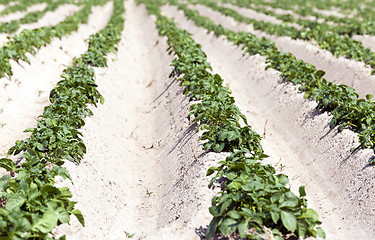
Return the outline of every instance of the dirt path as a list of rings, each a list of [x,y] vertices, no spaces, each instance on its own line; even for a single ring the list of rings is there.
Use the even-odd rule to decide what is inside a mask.
[[[234,47],[222,38],[219,39],[207,34],[205,30],[197,27],[191,22],[186,20],[176,8],[166,7],[162,11],[168,16],[174,16],[179,24],[193,34],[193,38],[201,45],[213,66],[213,70],[221,75],[230,86],[237,103],[243,113],[247,116],[250,123],[257,132],[265,136],[263,143],[266,153],[272,157],[268,161],[290,177],[292,189],[296,190],[301,185],[305,185],[308,194],[309,206],[317,210],[323,222],[323,226],[327,233],[327,239],[371,239],[375,238],[374,225],[374,213],[373,206],[375,199],[375,193],[372,187],[375,183],[374,174],[374,168],[365,168],[368,158],[372,155],[371,151],[361,151],[354,155],[350,155],[349,149],[357,144],[355,134],[347,130],[338,134],[336,129],[329,131],[328,125],[330,118],[327,114],[319,114],[314,110],[316,103],[303,99],[303,94],[299,93],[293,85],[281,83],[277,72],[271,70],[264,71],[265,62],[262,56],[243,57],[240,48]]]
[[[110,61],[107,69],[96,69],[98,88],[105,98],[105,103],[94,110],[94,116],[88,120],[83,130],[83,134],[88,153],[80,165],[66,164],[75,182],[71,187],[74,199],[78,202],[77,206],[84,214],[86,221],[86,228],[81,227],[74,218],[70,226],[62,226],[56,230],[57,235],[66,234],[68,239],[126,239],[131,236],[135,239],[200,239],[199,235],[211,219],[208,210],[212,193],[207,187],[209,179],[205,177],[206,169],[218,159],[217,154],[202,156],[195,131],[186,118],[188,111],[188,100],[182,95],[182,89],[175,80],[167,78],[171,71],[170,63],[173,57],[167,55],[167,45],[165,39],[159,37],[153,20],[148,14],[144,7],[137,7],[133,1],[126,1],[125,27],[119,47],[118,55],[122,58],[114,57],[114,61]]]
[[[103,7],[94,7],[92,13],[89,17],[88,24],[84,24],[79,27],[78,31],[60,39],[54,38],[50,44],[40,49],[38,53],[34,56],[28,56],[31,64],[23,63],[18,64],[12,60],[12,67],[14,74],[11,80],[4,78],[0,79],[0,137],[2,140],[0,144],[0,155],[4,156],[9,148],[13,145],[16,140],[20,140],[29,136],[22,131],[35,126],[37,117],[43,112],[43,107],[49,104],[49,94],[52,89],[60,79],[60,75],[65,68],[69,65],[74,57],[78,57],[87,50],[87,44],[85,41],[92,34],[98,31],[105,26],[109,19],[113,8],[112,2],[109,3]]]
[[[218,12],[201,5],[197,5],[196,8],[200,13],[202,15],[211,18],[217,24],[219,24],[234,31],[246,31],[250,32],[258,37],[264,37],[268,38],[274,42],[278,48],[286,52],[290,52],[299,59],[314,65],[318,69],[326,71],[325,78],[330,81],[335,81],[339,84],[345,84],[354,88],[361,97],[365,97],[366,94],[371,94],[375,95],[375,76],[370,76],[371,68],[364,65],[364,63],[342,57],[336,58],[330,52],[321,49],[312,43],[301,40],[294,40],[289,37],[280,37],[273,35],[269,35],[263,32],[253,29],[252,25],[235,22],[232,18],[224,16]],[[246,9],[232,6],[231,9],[234,9],[246,17],[250,17],[251,13]]]

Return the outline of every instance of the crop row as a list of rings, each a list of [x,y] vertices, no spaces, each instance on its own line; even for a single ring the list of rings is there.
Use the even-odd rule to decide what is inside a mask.
[[[31,23],[36,22],[48,12],[56,10],[60,5],[65,4],[71,2],[68,0],[57,0],[59,1],[48,0],[46,8],[44,10],[27,13],[25,16],[18,20],[13,20],[9,22],[6,22],[0,23],[0,33],[6,33],[10,34],[16,32],[19,28],[21,24],[27,24]]]
[[[300,197],[298,197],[287,188],[288,177],[282,174],[276,174],[274,168],[270,165],[263,165],[259,162],[266,157],[260,143],[261,137],[248,126],[246,118],[237,107],[228,87],[223,87],[223,80],[219,75],[211,73],[212,69],[199,45],[191,38],[189,33],[177,27],[173,21],[161,15],[159,8],[162,2],[154,1],[138,0],[138,3],[144,3],[152,14],[156,15],[157,19],[156,25],[159,30],[159,34],[168,37],[169,53],[176,55],[172,62],[173,70],[169,76],[179,78],[181,85],[185,87],[184,92],[191,100],[197,102],[190,106],[189,118],[193,117],[193,122],[197,123],[198,129],[204,131],[199,140],[204,141],[203,149],[218,152],[231,152],[229,156],[216,167],[211,167],[207,172],[208,176],[214,174],[210,186],[219,178],[223,181],[220,193],[212,199],[212,205],[209,210],[213,217],[206,234],[206,238],[212,238],[215,233],[230,235],[237,231],[242,238],[261,239],[265,236],[272,236],[277,239],[283,239],[284,234],[291,233],[299,237],[314,236],[318,235],[324,237],[324,231],[315,225],[320,225],[318,215],[314,210],[307,208],[304,186],[299,188]],[[241,119],[245,126],[240,126]]]
[[[375,53],[368,48],[365,48],[361,42],[355,40],[349,36],[340,35],[340,29],[344,29],[340,26],[333,27],[327,24],[323,25],[313,21],[310,21],[304,25],[305,29],[296,29],[295,27],[284,24],[277,24],[253,19],[245,17],[232,9],[220,6],[215,2],[211,0],[197,0],[192,2],[206,5],[217,11],[221,12],[223,14],[231,17],[240,22],[244,22],[253,25],[254,29],[260,30],[269,34],[274,34],[280,36],[288,36],[293,39],[312,40],[316,42],[320,48],[331,52],[336,57],[344,56],[347,58],[361,61],[370,66],[374,70],[370,73],[375,74]],[[244,7],[248,7],[248,4],[238,5]],[[307,21],[309,20],[304,20],[300,19],[300,21]]]
[[[292,11],[295,14],[303,17],[307,16],[311,16],[317,19],[322,19],[326,22],[338,23],[345,26],[346,24],[350,25],[354,23],[356,27],[362,28],[362,26],[371,25],[371,20],[375,13],[373,8],[371,8],[371,4],[356,0],[346,1],[326,1],[314,0],[306,2],[286,0],[274,1],[252,0],[251,2],[247,0],[221,0],[224,2],[245,4],[249,6],[253,9],[270,15],[279,15],[266,7],[271,7],[274,9],[280,9]],[[332,15],[326,15],[313,10],[315,9],[331,10],[332,7],[337,8],[346,15],[353,15],[353,17],[344,17]],[[293,16],[289,14],[280,14],[280,17],[284,15],[285,19]],[[364,31],[371,31],[370,28]]]
[[[50,0],[19,0],[15,5],[9,6],[3,10],[0,14],[1,15],[5,15],[16,12],[22,12],[27,10],[27,8],[33,5],[38,4],[45,2],[47,2]]]
[[[237,0],[232,3],[244,7],[250,8],[258,12],[261,12],[274,17],[288,23],[295,23],[305,28],[313,28],[317,26],[317,25],[328,32],[336,33],[340,35],[344,35],[348,36],[368,34],[369,35],[375,35],[373,18],[375,14],[373,11],[371,13],[367,12],[366,19],[359,19],[355,17],[350,18],[348,17],[340,17],[331,15],[329,16],[313,11],[312,9],[305,6],[302,9],[294,10],[296,13],[305,16],[313,16],[315,19],[311,20],[306,18],[296,17],[291,14],[287,14],[277,13],[274,11],[265,9],[264,7],[255,7],[250,5],[250,1],[244,0]],[[317,23],[317,19],[323,19],[325,21]],[[286,5],[290,6],[289,4]]]
[[[74,59],[72,65],[65,69],[61,75],[62,79],[50,93],[50,105],[45,107],[43,114],[38,117],[37,127],[24,130],[31,133],[29,139],[17,141],[15,145],[9,149],[8,155],[21,156],[21,161],[15,162],[8,158],[0,158],[0,166],[10,172],[0,179],[1,196],[0,217],[0,233],[2,239],[56,239],[51,232],[55,227],[61,224],[70,222],[70,216],[74,214],[83,226],[84,220],[82,213],[74,207],[76,202],[69,200],[72,196],[68,187],[55,188],[55,177],[60,176],[65,179],[72,179],[63,164],[65,160],[73,161],[79,163],[86,151],[79,129],[85,124],[84,118],[93,114],[87,106],[92,105],[96,106],[98,102],[103,103],[104,99],[96,89],[95,78],[93,67],[103,67],[107,65],[106,55],[110,52],[117,50],[116,45],[120,39],[124,23],[123,15],[124,7],[122,0],[114,0],[114,11],[106,27],[90,37],[88,50],[78,58]],[[58,239],[65,239],[64,236]]]
[[[177,5],[179,9],[183,10],[186,16],[193,21],[199,26],[204,28],[218,36],[225,36],[227,40],[243,47],[244,52],[252,55],[259,54],[266,57],[267,64],[266,69],[272,68],[280,72],[282,78],[296,85],[300,85],[299,90],[305,91],[305,98],[310,98],[318,102],[317,109],[322,112],[326,111],[330,112],[333,116],[330,123],[331,128],[338,126],[338,131],[348,128],[358,133],[360,145],[350,151],[354,151],[360,148],[371,148],[375,151],[375,106],[372,100],[372,95],[368,94],[365,99],[359,99],[357,94],[354,89],[345,85],[337,85],[323,78],[325,72],[317,69],[312,65],[297,59],[292,54],[279,51],[273,42],[265,38],[260,39],[248,32],[241,32],[237,33],[218,25],[214,24],[210,19],[200,16],[198,12],[187,7],[187,5],[179,3],[176,1],[168,1],[171,3]]]
[[[60,38],[71,33],[72,32],[77,30],[80,24],[87,23],[89,14],[91,13],[92,6],[99,5],[103,5],[109,0],[89,0],[84,6],[84,7],[73,15],[66,18],[65,20],[54,26],[49,26],[31,30],[27,29],[23,30],[20,34],[12,37],[10,41],[6,42],[0,50],[0,78],[6,76],[10,78],[13,74],[10,60],[19,61],[21,60],[30,63],[26,55],[28,53],[35,55],[40,48],[49,44],[54,37]]]

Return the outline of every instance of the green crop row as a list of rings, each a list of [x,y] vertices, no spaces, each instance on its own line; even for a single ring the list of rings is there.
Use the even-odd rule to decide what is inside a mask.
[[[345,56],[345,57],[359,61],[362,61],[373,69],[371,74],[375,74],[375,53],[368,48],[365,48],[361,42],[357,41],[350,37],[346,36],[342,36],[335,31],[329,32],[327,28],[315,22],[311,24],[308,28],[301,30],[295,28],[284,24],[275,24],[268,22],[255,20],[248,18],[229,8],[219,6],[214,1],[208,0],[196,0],[192,2],[203,4],[227,16],[233,17],[236,21],[248,23],[253,25],[254,29],[263,31],[269,34],[274,34],[280,36],[288,36],[293,39],[312,40],[316,41],[320,48],[330,51],[335,57]]]
[[[374,17],[374,10],[371,6],[371,3],[367,3],[362,1],[357,0],[345,1],[326,1],[314,0],[306,2],[307,1],[300,1],[282,0],[274,1],[252,0],[251,2],[247,0],[222,0],[222,2],[233,3],[239,3],[248,5],[253,4],[251,6],[254,10],[263,12],[272,15],[276,12],[265,9],[267,7],[271,7],[274,9],[278,9],[289,10],[298,15],[303,16],[312,16],[318,19],[324,19],[327,23],[329,21],[342,24],[349,23],[354,19],[346,17],[340,17],[332,15],[326,15],[313,10],[314,8],[326,10],[330,10],[333,8],[337,9],[345,15],[353,14],[355,19],[361,19],[361,22],[367,22],[371,21]]]
[[[57,0],[59,1],[47,0],[48,4],[46,8],[44,10],[27,13],[24,17],[18,20],[13,20],[9,22],[0,23],[0,33],[6,33],[10,34],[13,33],[18,30],[21,24],[27,24],[31,23],[36,22],[48,12],[56,10],[60,5],[65,4],[70,2],[70,0]]]
[[[19,0],[17,4],[10,6],[9,6],[3,10],[0,14],[1,15],[6,15],[15,12],[19,11],[22,12],[27,10],[27,8],[33,5],[41,3],[47,2],[50,0]]]
[[[21,155],[21,162],[14,162],[8,158],[0,158],[0,166],[6,169],[10,173],[3,176],[0,180],[1,195],[0,200],[0,238],[12,240],[31,239],[56,239],[51,232],[56,226],[65,223],[69,223],[71,215],[75,215],[81,224],[84,225],[84,219],[82,214],[79,210],[74,208],[76,202],[70,200],[72,195],[67,187],[55,187],[55,177],[60,176],[72,180],[66,168],[62,167],[65,159],[79,163],[86,151],[79,129],[85,124],[84,118],[93,115],[92,111],[88,108],[89,104],[96,106],[98,102],[103,103],[104,99],[96,89],[94,70],[91,66],[99,67],[106,66],[106,54],[116,50],[115,46],[120,39],[124,23],[123,15],[124,9],[124,4],[122,0],[114,0],[114,11],[110,20],[106,27],[98,33],[91,36],[88,50],[61,74],[62,79],[50,93],[50,105],[45,107],[43,114],[38,117],[37,127],[24,130],[32,134],[26,140],[16,141],[15,145],[9,149],[8,155]],[[64,236],[58,239],[65,239]]]
[[[215,233],[230,235],[237,232],[241,238],[261,239],[265,236],[271,236],[277,239],[282,239],[285,234],[290,233],[299,237],[314,236],[318,235],[324,237],[324,232],[321,228],[316,226],[320,224],[318,215],[314,210],[307,208],[307,204],[304,187],[300,187],[300,197],[298,197],[287,188],[288,177],[282,174],[276,174],[275,169],[270,165],[263,165],[258,161],[266,157],[260,143],[261,137],[248,126],[246,118],[237,107],[228,87],[223,87],[223,80],[219,75],[211,73],[212,69],[199,45],[191,38],[189,33],[177,27],[173,21],[161,15],[159,7],[162,3],[158,1],[138,0],[138,3],[145,3],[149,11],[157,16],[156,24],[161,36],[168,36],[169,53],[176,55],[171,64],[173,68],[170,77],[177,77],[185,88],[183,93],[191,99],[198,102],[191,105],[189,115],[198,126],[198,130],[204,130],[200,140],[204,141],[203,148],[210,151],[231,153],[219,166],[209,168],[206,174],[210,175],[214,174],[210,186],[219,178],[223,180],[221,192],[212,199],[212,205],[209,210],[213,217],[206,233],[208,239],[212,238]],[[241,127],[240,120],[246,125]]]
[[[290,53],[280,52],[272,41],[265,38],[260,39],[248,32],[241,32],[237,33],[218,25],[214,24],[210,19],[200,16],[196,10],[189,9],[186,4],[181,4],[175,1],[169,2],[177,5],[179,9],[183,10],[186,16],[193,21],[199,26],[205,28],[210,32],[214,32],[215,36],[226,36],[227,40],[237,45],[241,45],[246,53],[252,55],[259,54],[267,57],[266,61],[268,64],[265,69],[272,68],[279,71],[283,79],[296,85],[300,85],[299,89],[305,92],[305,98],[310,98],[314,100],[318,103],[317,109],[322,112],[327,111],[331,113],[333,117],[330,123],[331,128],[338,126],[338,130],[341,131],[346,127],[358,133],[360,145],[350,151],[354,151],[360,148],[371,148],[375,151],[375,105],[372,99],[372,95],[367,95],[365,99],[360,99],[354,89],[345,85],[337,85],[323,78],[325,72],[317,69],[312,65],[298,59]]]
[[[317,13],[311,8],[303,5],[299,5],[297,9],[293,9],[295,13],[301,16],[312,16],[316,18],[311,20],[298,17],[294,17],[292,14],[288,14],[276,13],[275,11],[269,10],[262,6],[255,6],[251,5],[253,1],[245,0],[237,0],[235,1],[224,1],[243,7],[250,8],[254,10],[268,15],[273,16],[285,22],[298,24],[303,27],[312,29],[318,25],[319,27],[324,29],[327,32],[336,33],[340,35],[350,36],[357,35],[364,35],[362,34],[375,35],[374,25],[375,26],[373,19],[375,18],[375,14],[373,10],[370,12],[366,11],[367,15],[365,19],[364,16],[359,16],[363,19],[357,19],[360,17],[355,18],[332,16],[334,15],[327,16],[321,13]],[[326,21],[318,23],[316,19],[324,19]],[[276,6],[273,4],[268,2],[268,5]],[[328,24],[328,22],[332,22],[336,24]]]
[[[27,29],[22,31],[19,35],[13,36],[10,41],[6,42],[0,50],[0,78],[7,76],[10,78],[13,74],[11,66],[10,60],[20,61],[20,60],[30,63],[25,53],[29,53],[35,55],[40,48],[49,44],[54,37],[60,38],[71,33],[72,32],[77,30],[80,24],[87,23],[89,14],[91,13],[92,6],[97,5],[103,5],[109,0],[91,0],[86,3],[83,8],[73,15],[66,18],[65,20],[54,26],[44,27],[36,29],[30,30]]]

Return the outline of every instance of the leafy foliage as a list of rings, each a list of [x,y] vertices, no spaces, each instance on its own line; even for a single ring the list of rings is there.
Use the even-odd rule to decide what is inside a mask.
[[[298,237],[315,236],[324,236],[324,232],[321,228],[317,227],[320,223],[317,213],[313,210],[307,208],[304,188],[300,187],[300,198],[293,194],[287,186],[288,180],[287,176],[275,173],[275,169],[270,165],[262,165],[259,160],[266,158],[260,143],[261,137],[248,126],[246,118],[239,110],[228,88],[222,86],[223,80],[219,75],[211,73],[212,69],[199,45],[194,42],[189,33],[177,27],[173,21],[161,15],[159,8],[161,1],[154,1],[138,0],[138,3],[144,3],[150,12],[158,17],[156,22],[160,35],[168,37],[169,53],[176,56],[171,65],[174,67],[170,77],[177,77],[185,87],[184,94],[188,95],[190,99],[196,101],[190,108],[189,118],[194,117],[193,121],[197,123],[200,130],[204,131],[200,139],[204,141],[203,149],[219,152],[228,151],[232,154],[221,162],[219,166],[208,169],[207,175],[215,174],[211,181],[211,187],[215,180],[222,179],[223,186],[219,194],[212,199],[212,205],[209,212],[214,216],[205,235],[211,239],[216,232],[227,236],[237,231],[243,237],[254,239],[260,239],[265,234],[270,234],[276,238],[282,239],[283,234],[290,233]],[[241,119],[245,126],[240,126]]]
[[[30,137],[25,140],[19,141],[8,151],[8,155],[22,154],[23,163],[17,164],[8,158],[0,158],[0,166],[11,173],[4,176],[0,179],[1,198],[0,213],[0,239],[56,239],[51,233],[56,226],[65,223],[69,223],[71,214],[75,216],[84,227],[85,222],[82,213],[74,207],[76,202],[70,200],[72,195],[67,187],[55,187],[55,177],[60,176],[72,180],[66,168],[62,167],[65,159],[79,163],[86,151],[79,129],[85,124],[84,118],[93,114],[88,107],[89,103],[95,106],[98,102],[103,103],[104,99],[96,89],[94,70],[90,67],[96,58],[96,54],[90,53],[96,50],[89,47],[87,52],[73,62],[72,66],[68,67],[61,75],[62,79],[50,93],[50,99],[51,105],[45,107],[44,112],[38,119],[37,127],[24,130],[31,133]],[[105,55],[116,50],[115,44],[119,41],[124,21],[123,17],[124,7],[122,0],[114,0],[115,9],[107,26],[102,30],[99,38],[94,34],[90,39],[90,44],[100,47],[101,58],[106,62]],[[96,42],[101,42],[111,40],[102,45]],[[64,235],[59,239],[65,239]],[[94,59],[86,56],[92,56]]]
[[[73,15],[66,18],[66,19],[55,26],[45,27],[31,30],[27,29],[22,31],[19,35],[14,36],[6,43],[3,46],[0,50],[0,78],[7,76],[10,78],[13,75],[10,62],[11,59],[17,62],[21,60],[30,63],[26,55],[28,53],[35,55],[38,50],[42,47],[45,46],[51,42],[52,38],[56,37],[60,38],[74,31],[76,31],[81,23],[87,23],[89,14],[91,13],[92,6],[106,3],[109,0],[89,0],[84,6],[84,7]]]
[[[365,48],[362,43],[353,39],[350,35],[357,34],[364,34],[364,32],[355,32],[340,25],[333,26],[329,24],[324,24],[311,20],[299,19],[295,19],[295,21],[290,20],[295,18],[289,14],[287,19],[291,22],[296,22],[302,26],[302,29],[297,29],[284,23],[282,24],[276,24],[244,17],[235,11],[229,8],[219,6],[216,1],[208,0],[196,0],[192,2],[206,5],[213,9],[218,11],[227,16],[233,17],[235,20],[253,25],[254,29],[263,31],[269,34],[275,34],[279,36],[288,36],[294,39],[311,40],[316,42],[321,48],[331,52],[336,57],[344,56],[351,59],[362,61],[375,70],[375,53],[370,50],[370,48]],[[237,4],[248,7],[250,6],[250,1],[238,1]],[[285,18],[279,17],[285,21]]]
[[[375,106],[373,103],[371,95],[367,95],[365,99],[359,99],[357,94],[354,89],[345,85],[337,85],[324,79],[324,71],[318,70],[312,65],[298,59],[290,53],[280,52],[272,41],[265,38],[258,38],[254,35],[248,32],[241,32],[237,33],[218,25],[214,24],[210,19],[200,16],[198,12],[190,9],[184,4],[179,3],[175,1],[170,1],[184,11],[185,15],[199,26],[206,28],[208,31],[213,32],[218,36],[223,35],[230,41],[237,45],[241,45],[245,52],[251,55],[259,54],[263,56],[267,56],[267,64],[266,69],[271,68],[279,71],[284,80],[300,85],[299,89],[306,92],[305,97],[314,99],[318,104],[317,108],[323,112],[327,111],[331,113],[333,117],[330,123],[331,128],[338,126],[338,130],[341,131],[346,127],[358,133],[360,145],[355,148],[351,149],[352,152],[360,148],[371,148],[375,151],[375,131],[373,124],[375,121]]]
[[[70,0],[60,0],[58,1],[48,0],[43,1],[46,2],[47,6],[44,10],[40,11],[31,12],[27,13],[24,17],[18,20],[13,20],[9,22],[0,23],[0,32],[3,33],[9,33],[7,34],[13,33],[18,30],[21,24],[27,24],[31,23],[36,22],[48,12],[56,10],[60,5],[65,4],[70,2]],[[25,5],[15,5],[21,8],[16,11],[20,11],[24,10]],[[29,3],[33,3],[33,1],[26,1]],[[40,1],[37,2],[40,3]]]

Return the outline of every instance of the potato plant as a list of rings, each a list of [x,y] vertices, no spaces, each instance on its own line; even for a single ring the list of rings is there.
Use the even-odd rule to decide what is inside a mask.
[[[210,240],[216,232],[225,235],[230,235],[237,232],[241,238],[261,239],[266,235],[282,240],[284,235],[290,233],[298,237],[317,236],[325,237],[325,232],[317,225],[321,224],[317,213],[312,209],[307,208],[307,204],[304,187],[300,187],[299,198],[287,188],[288,177],[282,174],[276,174],[275,169],[270,165],[262,165],[260,161],[268,156],[264,153],[260,143],[261,137],[248,126],[246,118],[239,110],[228,88],[222,85],[223,80],[219,75],[211,73],[212,69],[199,45],[194,42],[189,33],[177,27],[173,21],[161,15],[159,8],[162,2],[139,0],[137,2],[146,4],[150,13],[156,15],[159,34],[168,37],[169,53],[175,55],[172,65],[174,68],[170,76],[177,77],[185,88],[184,92],[190,99],[198,102],[191,105],[189,115],[203,132],[200,140],[204,141],[203,149],[218,152],[231,152],[230,156],[218,166],[209,168],[206,175],[214,174],[210,186],[217,179],[222,179],[222,188],[218,195],[212,199],[212,205],[209,210],[213,217],[205,236]],[[241,127],[240,120],[246,125]]]
[[[50,105],[45,107],[43,114],[38,119],[37,127],[25,130],[32,133],[26,140],[17,141],[15,145],[9,149],[8,155],[16,155],[21,154],[23,161],[17,164],[8,158],[0,158],[0,166],[10,172],[0,179],[1,198],[0,196],[0,238],[13,240],[22,239],[56,239],[51,233],[56,226],[65,223],[69,223],[71,215],[75,216],[84,227],[84,216],[75,206],[76,202],[70,200],[72,195],[67,187],[55,188],[55,176],[72,179],[66,169],[62,166],[66,160],[73,161],[79,163],[86,151],[79,129],[85,124],[84,118],[93,114],[88,107],[89,104],[96,106],[98,102],[103,103],[104,99],[96,89],[95,78],[93,67],[99,67],[106,66],[106,55],[110,52],[117,51],[115,45],[119,42],[124,24],[123,14],[124,10],[124,4],[122,0],[114,0],[114,12],[106,27],[90,37],[88,50],[61,74],[62,79],[50,93]],[[66,239],[63,235],[60,239]]]

